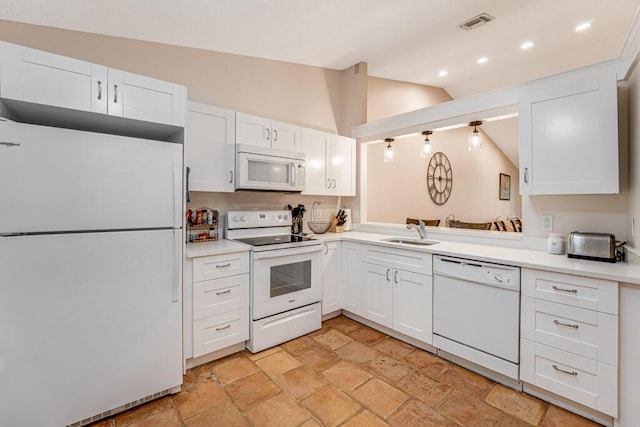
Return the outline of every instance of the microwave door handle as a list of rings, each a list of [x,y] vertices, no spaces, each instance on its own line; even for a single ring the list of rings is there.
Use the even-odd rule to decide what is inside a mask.
[[[291,162],[290,165],[290,183],[295,186],[297,179],[296,174],[297,174],[296,170],[296,166],[295,162]]]

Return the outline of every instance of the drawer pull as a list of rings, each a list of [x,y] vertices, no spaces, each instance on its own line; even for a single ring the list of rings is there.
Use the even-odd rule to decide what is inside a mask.
[[[554,364],[553,366],[552,364],[553,369],[562,373],[567,374],[572,376],[576,376],[579,374],[575,371],[567,371],[560,368],[558,368],[558,366]]]
[[[229,324],[225,326],[220,328],[216,328],[216,331],[222,331],[230,328],[232,326]]]
[[[216,295],[219,296],[230,294],[231,290],[229,288],[228,290],[220,292],[216,292]]]
[[[577,289],[568,289],[560,288],[554,285],[552,287],[555,291],[560,292],[564,292],[573,294],[577,294]]]
[[[561,322],[557,320],[554,320],[554,324],[558,326],[562,326],[571,328],[576,329],[578,329],[580,325],[576,324],[569,324]]]
[[[230,261],[229,263],[220,265],[216,265],[216,268],[225,268],[231,266],[231,265]]]

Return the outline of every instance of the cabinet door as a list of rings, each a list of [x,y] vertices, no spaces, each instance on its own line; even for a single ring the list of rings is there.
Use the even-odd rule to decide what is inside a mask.
[[[383,265],[367,263],[362,263],[362,279],[365,285],[364,291],[365,299],[365,313],[363,314],[366,318],[389,328],[393,327],[392,320],[392,306],[393,288],[392,283],[393,269]]]
[[[301,130],[299,126],[289,124],[275,121],[273,121],[271,127],[271,148],[290,151],[296,151],[298,152],[302,150],[301,143]]]
[[[179,118],[174,118],[174,84],[159,80],[113,69],[109,69],[109,104],[108,109],[110,115],[120,116],[127,118],[151,122],[179,125]]]
[[[235,145],[235,112],[203,104],[190,102],[188,107],[185,148],[186,152],[186,166],[190,167],[189,184],[189,190],[196,191],[234,192],[234,184],[235,164],[234,159]]]
[[[586,71],[558,78],[521,89],[519,105],[521,194],[602,194],[619,192],[618,148],[617,83],[615,72],[606,70]]]
[[[356,144],[354,139],[338,135],[333,135],[326,160],[328,173],[327,174],[331,181],[332,194],[343,196],[355,196],[355,172]]]
[[[330,181],[327,177],[325,172],[326,168],[327,147],[328,139],[332,136],[324,132],[303,128],[301,132],[302,151],[306,154],[305,164],[306,168],[305,173],[305,191],[301,194],[318,195],[325,195],[330,194]]]
[[[324,244],[323,273],[323,287],[322,310],[323,315],[334,312],[342,308],[341,300],[340,296],[341,292],[341,284],[340,275],[341,259],[340,242],[329,242]]]
[[[245,144],[266,147],[270,147],[272,135],[271,126],[271,120],[238,112],[236,114],[236,142],[240,144]]]
[[[432,344],[432,276],[429,276],[396,269],[393,272],[393,329],[397,331],[427,343]]]
[[[92,101],[92,64],[87,62],[33,49],[7,43],[2,44],[2,78],[1,87],[2,97],[34,103],[85,111],[91,111]]]
[[[342,278],[345,290],[344,303],[344,309],[359,315],[364,315],[364,311],[365,297],[362,284],[363,283],[362,272],[362,248],[360,244],[351,242],[344,242],[342,245]]]

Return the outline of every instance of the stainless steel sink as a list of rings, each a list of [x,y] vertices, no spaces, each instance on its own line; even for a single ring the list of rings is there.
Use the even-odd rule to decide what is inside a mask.
[[[394,243],[406,244],[420,246],[426,246],[433,245],[439,243],[438,241],[413,239],[409,238],[394,237],[392,238],[381,239],[382,241]]]

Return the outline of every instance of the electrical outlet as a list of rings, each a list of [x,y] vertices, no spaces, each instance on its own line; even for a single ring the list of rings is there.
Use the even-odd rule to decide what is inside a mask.
[[[548,214],[544,214],[540,216],[540,229],[543,231],[552,231],[553,229],[553,215]]]
[[[316,208],[315,212],[315,216],[317,220],[320,220],[322,217],[321,209],[320,208]]]

